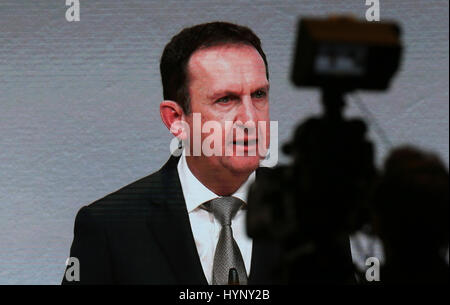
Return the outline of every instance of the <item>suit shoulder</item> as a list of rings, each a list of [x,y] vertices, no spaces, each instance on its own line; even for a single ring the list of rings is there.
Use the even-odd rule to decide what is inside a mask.
[[[88,205],[83,207],[80,211],[84,209],[84,212],[97,215],[107,215],[110,217],[114,215],[120,216],[122,217],[128,215],[137,215],[142,214],[143,210],[148,209],[153,202],[160,202],[163,198],[168,190],[168,186],[164,176],[167,169],[167,162],[161,169],[147,176],[137,180],[95,201]]]

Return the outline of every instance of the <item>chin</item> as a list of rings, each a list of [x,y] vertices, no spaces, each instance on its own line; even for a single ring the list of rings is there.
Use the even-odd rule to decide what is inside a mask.
[[[230,169],[233,172],[237,174],[242,174],[247,173],[249,174],[255,170],[259,167],[260,157],[258,156],[235,156],[227,158],[226,163],[226,167]]]

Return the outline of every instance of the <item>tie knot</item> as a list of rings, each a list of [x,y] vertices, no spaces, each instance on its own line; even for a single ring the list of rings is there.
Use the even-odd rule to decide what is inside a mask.
[[[210,205],[211,211],[214,215],[215,218],[219,221],[222,226],[231,225],[231,220],[232,220],[243,203],[243,201],[235,197],[229,196],[225,197],[219,197],[215,199],[211,200]]]

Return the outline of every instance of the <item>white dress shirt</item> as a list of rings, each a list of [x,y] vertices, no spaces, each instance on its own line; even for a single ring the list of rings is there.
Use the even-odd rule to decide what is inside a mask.
[[[216,246],[221,229],[220,223],[216,221],[213,214],[201,208],[201,205],[215,198],[220,197],[203,185],[193,174],[189,168],[183,151],[182,155],[177,166],[178,173],[184,197],[186,204],[192,231],[198,253],[205,276],[210,285],[212,281],[212,275],[214,256]],[[232,224],[233,236],[237,243],[240,249],[248,276],[250,272],[252,249],[252,240],[246,235],[246,210],[241,208],[233,219]],[[249,187],[255,178],[255,172],[253,172],[246,181],[232,196],[236,197],[247,203],[247,192]]]

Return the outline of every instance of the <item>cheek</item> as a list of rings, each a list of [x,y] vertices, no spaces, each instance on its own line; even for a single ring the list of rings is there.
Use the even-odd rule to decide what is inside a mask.
[[[206,114],[202,115],[202,118],[203,124],[208,121],[212,121],[216,122],[217,125],[220,125],[220,132],[216,132],[216,137],[214,138],[220,137],[223,141],[221,142],[224,142],[226,137],[227,137],[232,129],[233,119],[233,114],[230,110],[230,112],[223,114],[225,113],[217,113],[213,112]]]
[[[268,108],[264,111],[259,118],[258,125],[258,138],[262,137],[262,140],[264,140],[266,145],[265,145],[267,149],[270,144],[270,120]]]

